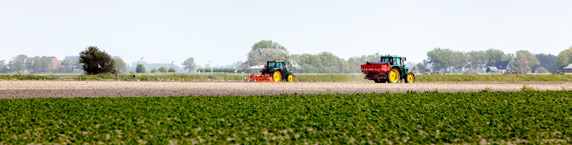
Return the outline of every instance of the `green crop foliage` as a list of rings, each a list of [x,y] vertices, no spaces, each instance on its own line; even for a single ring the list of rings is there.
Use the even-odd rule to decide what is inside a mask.
[[[234,143],[276,144],[281,143],[291,144],[316,143],[328,144],[335,143],[412,143],[416,144],[467,143],[476,144],[485,139],[490,143],[501,143],[520,141],[527,143],[555,143],[570,144],[572,131],[572,91],[525,92],[450,93],[371,94],[337,95],[246,96],[153,97],[77,98],[0,99],[0,144],[54,143],[127,144],[146,143],[161,144],[176,143],[180,144],[197,143],[227,144]]]

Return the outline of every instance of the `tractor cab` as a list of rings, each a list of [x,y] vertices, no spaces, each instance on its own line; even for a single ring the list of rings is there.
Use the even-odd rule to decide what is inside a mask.
[[[263,73],[269,73],[278,70],[284,71],[288,72],[289,71],[284,64],[284,61],[280,59],[275,59],[267,61],[267,63],[264,67],[260,72]]]
[[[387,55],[389,56],[383,56],[380,58],[380,62],[382,63],[386,63],[391,66],[389,67],[391,68],[395,68],[399,70],[401,74],[406,74],[408,71],[408,67],[406,67],[404,62],[406,61],[406,57],[397,56],[393,56]]]

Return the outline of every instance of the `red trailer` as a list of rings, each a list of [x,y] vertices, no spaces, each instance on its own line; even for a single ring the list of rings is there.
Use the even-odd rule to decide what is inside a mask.
[[[387,79],[387,77],[385,74],[390,71],[390,65],[386,64],[388,63],[380,62],[367,62],[366,64],[362,65],[361,66],[361,71],[367,76],[363,79],[375,80],[380,79]]]

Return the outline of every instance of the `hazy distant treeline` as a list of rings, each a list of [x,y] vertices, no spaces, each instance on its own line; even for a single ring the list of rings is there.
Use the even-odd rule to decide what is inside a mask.
[[[563,51],[557,56],[550,54],[533,54],[525,50],[520,50],[514,53],[505,53],[501,50],[493,49],[466,52],[456,51],[449,49],[434,48],[436,49],[427,52],[428,59],[416,65],[416,69],[421,72],[425,71],[429,71],[426,66],[430,65],[432,71],[436,71],[436,70],[452,72],[469,70],[484,71],[489,66],[494,66],[496,61],[509,61],[512,65],[512,71],[525,72],[529,73],[534,72],[551,72],[559,70],[570,63],[572,63],[572,59],[569,59],[572,51],[572,48]],[[556,60],[564,60],[559,62]]]
[[[316,54],[289,54],[285,47],[271,40],[263,40],[254,44],[247,56],[247,62],[238,61],[234,64],[219,68],[210,67],[208,64],[203,67],[196,65],[194,58],[190,57],[182,64],[182,68],[180,68],[172,62],[170,64],[156,63],[146,63],[142,61],[134,62],[131,69],[119,56],[113,57],[117,72],[122,73],[126,73],[130,72],[139,73],[157,72],[182,72],[186,70],[189,72],[222,72],[229,73],[256,72],[267,60],[276,59],[281,59],[285,61],[288,67],[297,73],[360,73],[360,65],[368,61],[373,62],[379,61],[381,56],[379,53],[352,57],[346,60],[335,55],[329,52],[324,52]],[[436,71],[455,72],[471,70],[483,72],[490,66],[494,66],[497,61],[510,61],[512,65],[512,71],[527,72],[527,73],[536,72],[546,73],[561,70],[567,65],[572,63],[572,47],[562,51],[557,56],[550,54],[533,54],[525,50],[520,50],[514,53],[506,53],[500,50],[494,49],[483,50],[464,52],[450,49],[436,48],[427,53],[427,58],[420,62],[415,63],[408,61],[404,64],[412,71],[418,73],[422,73],[428,71]],[[79,62],[79,56],[67,56],[63,60],[59,60],[54,57],[40,56],[29,57],[25,55],[18,55],[7,62],[4,60],[0,60],[0,73],[83,73],[82,66]]]
[[[82,69],[82,65],[79,61],[79,56],[67,56],[62,59],[57,59],[56,57],[46,56],[31,56],[29,57],[23,54],[22,54],[13,58],[7,62],[4,60],[0,60],[0,73],[85,73]],[[125,73],[127,70],[125,62],[121,58],[117,57],[112,58],[116,61],[116,69],[121,73]]]
[[[78,57],[66,57],[66,60],[70,61],[60,61],[54,57],[40,56],[31,56],[29,57],[25,55],[21,54],[13,58],[7,62],[4,60],[0,60],[0,73],[25,73],[23,72],[32,73],[64,73],[81,72],[81,67],[77,62]]]

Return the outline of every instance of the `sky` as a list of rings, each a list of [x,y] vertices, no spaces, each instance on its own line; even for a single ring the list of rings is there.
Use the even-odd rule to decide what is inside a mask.
[[[382,0],[290,0],[286,1],[270,0],[99,0],[0,0],[0,60],[10,60],[21,53],[30,56],[55,56],[59,59],[72,55],[76,55],[89,46],[96,46],[113,56],[119,56],[129,63],[141,60],[151,63],[170,63],[181,64],[186,58],[193,57],[198,65],[203,66],[209,62],[214,66],[230,65],[239,60],[245,61],[252,45],[261,40],[272,40],[286,47],[290,54],[315,54],[326,51],[330,52],[345,59],[352,57],[377,53],[406,56],[408,61],[419,62],[427,58],[426,53],[435,48],[447,48],[460,51],[485,50],[491,48],[502,50],[506,53],[513,53],[519,50],[527,50],[533,53],[548,53],[556,55],[561,51],[572,46],[572,0],[439,0],[435,1],[415,0],[388,1]]]

